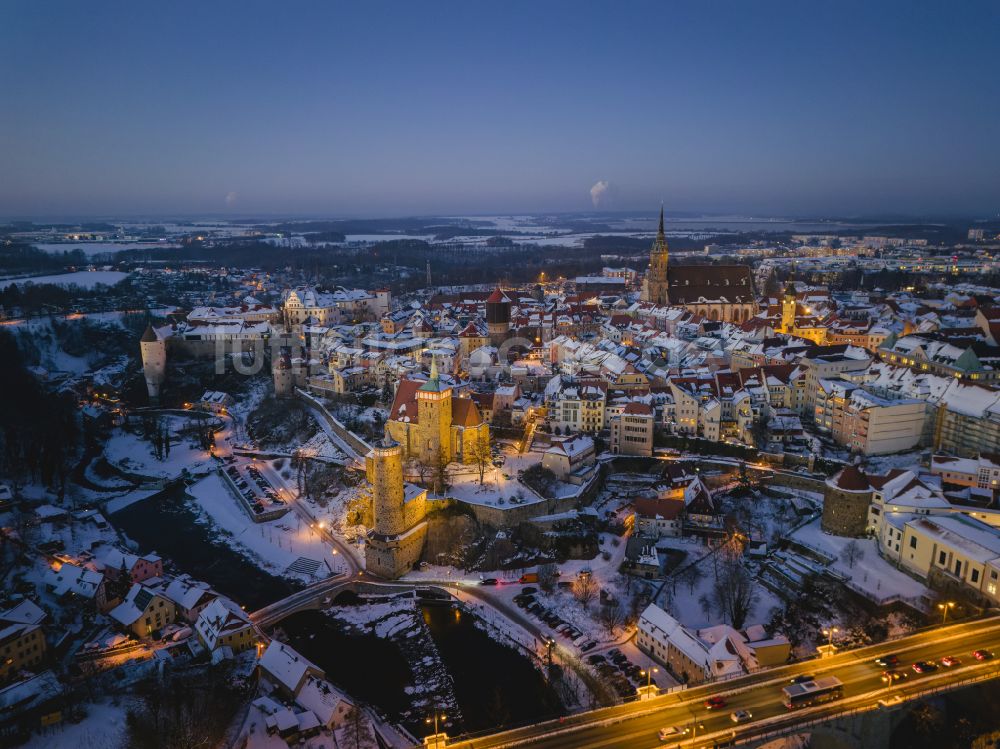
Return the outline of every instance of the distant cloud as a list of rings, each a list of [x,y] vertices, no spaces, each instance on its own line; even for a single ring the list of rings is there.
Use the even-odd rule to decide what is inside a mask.
[[[590,195],[594,208],[606,208],[611,204],[614,194],[614,187],[608,180],[598,180],[590,189]]]
[[[232,207],[236,205],[238,201],[238,196],[235,191],[231,191],[226,194],[225,201],[227,207]]]

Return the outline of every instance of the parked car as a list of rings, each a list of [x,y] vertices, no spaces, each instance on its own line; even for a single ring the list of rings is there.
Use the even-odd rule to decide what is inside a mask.
[[[583,643],[580,647],[581,652],[587,652],[595,647],[596,647],[597,643],[593,640],[589,640]],[[590,656],[593,657],[597,657],[603,659],[603,657],[598,655],[599,656]]]

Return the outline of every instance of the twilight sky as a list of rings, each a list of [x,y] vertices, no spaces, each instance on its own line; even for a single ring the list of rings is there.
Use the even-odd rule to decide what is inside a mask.
[[[879,213],[995,215],[1000,211],[1000,4],[992,0],[952,2],[568,2],[204,2],[11,2],[0,6],[0,217],[202,214],[292,214],[334,216],[571,211],[599,208],[715,211],[778,215]]]

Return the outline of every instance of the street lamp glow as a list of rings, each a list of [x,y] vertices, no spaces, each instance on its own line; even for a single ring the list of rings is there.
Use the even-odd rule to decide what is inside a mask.
[[[832,647],[832,640],[835,633],[839,632],[839,628],[835,627],[832,627],[827,629],[823,629],[822,633],[828,637],[828,645]]]
[[[948,612],[949,610],[955,607],[956,604],[953,602],[945,602],[937,604],[938,609],[942,611],[942,624],[946,623]]]

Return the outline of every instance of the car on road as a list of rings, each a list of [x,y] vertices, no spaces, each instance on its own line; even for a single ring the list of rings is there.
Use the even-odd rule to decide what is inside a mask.
[[[720,696],[714,696],[704,700],[704,707],[708,710],[714,710],[722,708],[726,706],[726,700]]]
[[[972,654],[975,659],[980,661],[984,661],[989,660],[993,658],[993,654],[991,651],[985,650],[980,649],[973,652]]]
[[[916,661],[912,667],[915,672],[920,674],[933,672],[937,670],[937,666],[933,662],[925,661]]]
[[[797,684],[815,680],[815,676],[811,674],[804,674],[802,675],[796,676],[790,679],[790,684]]]
[[[961,660],[959,658],[952,656],[944,656],[940,661],[941,665],[947,667],[951,667],[956,666],[961,664]]]
[[[733,723],[742,723],[748,721],[752,719],[752,712],[745,710],[738,710],[731,713],[730,717]]]
[[[480,581],[480,585],[489,586],[494,586],[498,584],[497,579],[493,578],[485,578]]]
[[[895,654],[888,654],[875,659],[874,664],[884,668],[893,667],[899,664],[899,657]]]
[[[883,682],[891,684],[904,678],[906,678],[906,674],[900,672],[894,669],[888,669],[882,673],[881,679]]]
[[[670,726],[659,729],[659,741],[666,741],[681,735],[687,733],[687,729],[682,729],[676,726]]]

